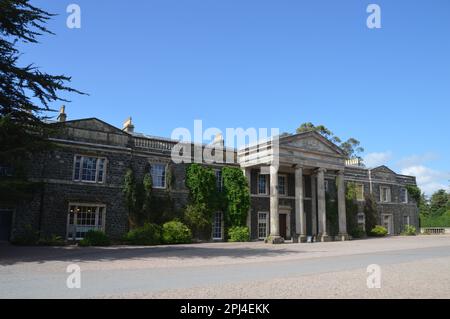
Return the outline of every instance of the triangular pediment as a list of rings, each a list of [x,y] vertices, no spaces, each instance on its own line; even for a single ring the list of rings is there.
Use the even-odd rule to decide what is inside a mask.
[[[89,119],[84,119],[62,122],[55,124],[62,128],[62,130],[58,130],[55,137],[61,139],[92,143],[113,146],[121,146],[125,147],[129,144],[131,135],[107,123],[96,118],[87,118]]]
[[[100,132],[118,134],[122,134],[127,135],[127,133],[114,126],[96,118],[88,118],[86,119],[82,119],[64,122],[62,123],[65,127],[69,127],[77,129],[87,130]]]
[[[398,174],[386,166],[384,165],[377,167],[371,170],[373,174],[374,173],[379,173],[391,175],[396,175]]]
[[[337,155],[344,156],[343,150],[336,145],[318,133],[316,132],[308,132],[282,137],[280,140],[280,147],[284,146],[292,148],[297,148],[301,150],[318,152]]]
[[[397,174],[392,170],[386,166],[384,165],[382,165],[371,170],[372,177],[375,178],[390,181],[395,181],[396,179]]]

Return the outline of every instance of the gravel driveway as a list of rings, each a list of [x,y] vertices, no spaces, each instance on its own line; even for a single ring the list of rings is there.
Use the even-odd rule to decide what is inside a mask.
[[[173,246],[141,247],[118,246],[103,248],[56,247],[16,247],[0,244],[0,298],[232,298],[416,298],[450,298],[450,236],[419,236],[414,237],[397,237],[325,243],[268,245],[259,242],[249,243],[216,243]],[[367,265],[376,264],[381,267],[381,289],[367,289]],[[67,289],[66,282],[68,276],[67,265],[76,264],[81,268],[81,289]]]

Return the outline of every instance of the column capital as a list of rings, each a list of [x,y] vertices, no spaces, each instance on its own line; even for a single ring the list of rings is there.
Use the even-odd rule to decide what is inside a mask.
[[[344,169],[340,169],[342,170],[338,170],[338,174],[339,176],[343,176],[345,173]]]
[[[316,169],[317,172],[322,173],[326,173],[327,171],[327,169],[322,167],[320,167]]]
[[[270,174],[277,174],[279,170],[279,165],[273,164],[271,164],[270,167]]]

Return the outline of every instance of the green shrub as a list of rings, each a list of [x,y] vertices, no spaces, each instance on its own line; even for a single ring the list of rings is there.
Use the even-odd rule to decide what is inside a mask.
[[[362,238],[366,237],[366,233],[362,228],[358,227],[354,229],[348,234],[354,238]]]
[[[386,228],[382,226],[378,225],[371,230],[370,235],[376,237],[384,237],[386,236],[388,232]]]
[[[102,231],[96,230],[91,230],[86,233],[84,237],[79,243],[79,245],[83,247],[92,246],[109,246],[110,244],[110,240],[108,236]]]
[[[24,228],[24,232],[18,236],[15,237],[12,242],[15,245],[21,245],[26,246],[35,245],[38,243],[39,239],[39,232],[33,229],[31,225],[26,225]]]
[[[406,236],[415,236],[416,234],[416,228],[414,226],[410,225],[405,225],[403,232],[402,231],[401,235]]]
[[[164,224],[162,230],[162,239],[163,243],[168,244],[175,244],[190,243],[192,238],[192,233],[190,229],[184,224],[178,221],[171,221]]]
[[[184,217],[185,221],[192,231],[193,235],[196,239],[200,239],[209,240],[211,235],[211,226],[212,228],[211,222],[212,218],[211,213],[208,209],[207,205],[203,204],[189,204],[186,208],[184,213]]]
[[[231,227],[228,231],[229,239],[230,242],[246,242],[250,241],[250,235],[248,227],[236,226],[235,227]]]
[[[125,235],[123,240],[126,244],[133,245],[156,245],[161,243],[161,227],[155,224],[145,223],[144,226],[136,228],[130,231]]]
[[[447,211],[447,212],[440,216],[421,216],[421,227],[450,227],[450,211]]]
[[[62,236],[52,235],[50,237],[42,238],[38,241],[38,244],[44,246],[63,246],[65,245],[65,241]]]

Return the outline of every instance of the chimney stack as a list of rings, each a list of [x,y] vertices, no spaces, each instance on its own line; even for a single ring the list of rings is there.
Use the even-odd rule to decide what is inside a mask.
[[[133,133],[134,131],[134,125],[132,123],[132,118],[130,117],[124,122],[123,127],[123,131],[127,132],[128,133]]]
[[[60,109],[60,112],[57,118],[58,122],[65,122],[67,118],[67,114],[65,112],[65,107],[63,104]]]
[[[222,134],[220,133],[218,133],[215,137],[212,144],[214,145],[218,145],[218,144],[222,146],[223,148],[224,146],[224,139]]]

